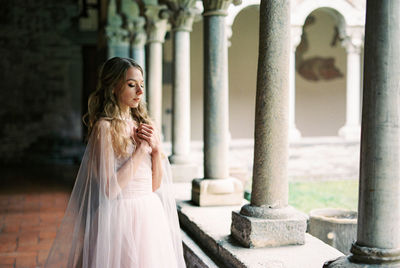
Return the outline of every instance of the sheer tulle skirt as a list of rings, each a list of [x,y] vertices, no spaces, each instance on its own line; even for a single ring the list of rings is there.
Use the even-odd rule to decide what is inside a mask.
[[[121,241],[115,241],[111,244],[116,247],[116,254],[123,256],[114,256],[119,263],[110,262],[119,267],[134,268],[151,268],[166,267],[171,268],[178,267],[167,219],[161,202],[159,198],[154,192],[149,193],[135,193],[134,196],[114,201],[112,205],[115,212],[124,211],[124,213],[132,213],[119,218],[118,225],[124,235]]]

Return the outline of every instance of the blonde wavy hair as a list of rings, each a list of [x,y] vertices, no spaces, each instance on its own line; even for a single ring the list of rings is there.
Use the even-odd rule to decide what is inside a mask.
[[[143,76],[143,70],[141,66],[133,60],[129,58],[114,57],[106,61],[102,66],[99,73],[99,77],[96,90],[90,94],[88,102],[88,112],[83,118],[83,120],[88,127],[88,138],[92,134],[93,128],[99,119],[104,119],[110,122],[110,129],[114,151],[116,152],[117,156],[126,156],[129,154],[128,149],[130,145],[134,142],[129,135],[127,135],[125,130],[126,126],[126,122],[122,120],[120,107],[118,106],[117,94],[121,91],[126,79],[127,70],[132,67],[139,69]],[[131,108],[131,113],[132,117],[138,124],[142,123],[151,124],[151,120],[147,111],[146,105],[142,99],[137,108]]]

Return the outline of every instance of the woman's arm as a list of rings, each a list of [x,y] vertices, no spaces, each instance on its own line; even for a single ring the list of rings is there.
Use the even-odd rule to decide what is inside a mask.
[[[162,156],[161,152],[156,152],[151,154],[152,158],[152,188],[153,192],[157,190],[160,187],[162,178],[162,163],[161,158],[162,160]]]
[[[146,141],[151,148],[152,149],[151,153],[152,161],[152,188],[153,192],[157,190],[160,187],[162,178],[162,158],[163,156],[161,150],[160,140],[157,134],[152,125],[146,124],[141,124],[138,129],[138,137],[143,140]]]

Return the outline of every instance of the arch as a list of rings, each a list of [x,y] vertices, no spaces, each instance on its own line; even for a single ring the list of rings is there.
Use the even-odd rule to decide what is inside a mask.
[[[291,22],[292,26],[300,26],[304,25],[306,19],[314,10],[322,8],[326,8],[329,10],[334,10],[336,14],[332,13],[336,18],[339,14],[343,18],[344,22],[344,26],[363,26],[365,23],[365,16],[363,11],[356,8],[348,2],[344,0],[314,1],[316,0],[305,0],[299,4],[292,6],[292,11]]]
[[[226,25],[231,28],[237,15],[244,9],[250,6],[259,6],[260,4],[260,0],[246,0],[248,1],[243,1],[242,4],[235,6],[237,5],[230,5],[230,7],[228,9],[228,14],[226,20]]]

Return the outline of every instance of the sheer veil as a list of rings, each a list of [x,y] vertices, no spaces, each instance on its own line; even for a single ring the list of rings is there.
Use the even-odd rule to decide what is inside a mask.
[[[113,149],[109,122],[105,120],[100,120],[96,124],[89,139],[69,202],[63,219],[45,264],[45,267],[119,268],[138,268],[136,252],[136,248],[141,246],[131,239],[134,235],[124,227],[135,220],[133,213],[127,213],[128,208],[123,201],[124,195],[120,180],[125,176],[133,176],[140,165],[144,156],[137,152],[135,158],[130,157],[123,159],[116,157]],[[171,234],[176,259],[179,268],[186,266],[184,261],[181,236],[173,190],[171,171],[168,159],[164,156],[163,163],[163,175],[161,185],[155,192],[160,199],[162,203]]]

